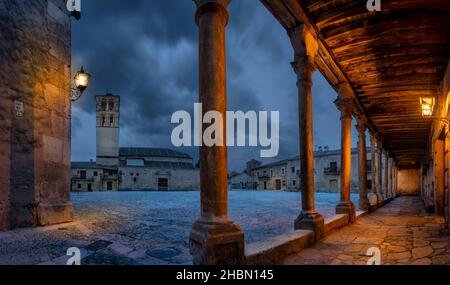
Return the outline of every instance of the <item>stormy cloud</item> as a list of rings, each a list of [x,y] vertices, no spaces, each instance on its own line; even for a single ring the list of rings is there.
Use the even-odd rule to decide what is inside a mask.
[[[121,96],[121,146],[173,147],[170,138],[174,125],[170,124],[171,115],[178,110],[193,112],[193,104],[198,101],[198,30],[194,20],[195,6],[191,0],[135,0],[131,1],[115,0],[84,0],[82,4],[82,20],[72,22],[72,70],[76,71],[82,64],[92,75],[92,84],[84,96],[73,105],[72,136],[72,160],[87,160],[95,158],[95,95],[102,95],[108,92]],[[232,1],[230,8],[230,20],[227,28],[228,110],[280,111],[280,152],[278,157],[262,162],[268,162],[298,155],[298,122],[296,77],[290,65],[293,57],[293,52],[286,32],[264,6],[258,0]],[[333,103],[336,94],[320,74],[316,73],[314,77],[314,145],[339,148],[340,141],[339,114]],[[244,148],[230,147],[229,152],[229,170],[244,170],[246,160],[259,159],[259,148]],[[190,154],[197,160],[199,151],[194,147],[180,149]]]

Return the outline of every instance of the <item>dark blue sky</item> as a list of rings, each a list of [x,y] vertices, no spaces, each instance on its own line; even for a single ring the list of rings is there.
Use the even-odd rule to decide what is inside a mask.
[[[83,0],[82,5],[82,20],[72,22],[73,39],[72,44],[72,68],[76,71],[82,64],[92,75],[92,84],[80,101],[73,104],[72,131],[72,160],[87,160],[95,158],[95,96],[111,92],[121,96],[121,126],[120,145],[135,147],[166,147],[173,148],[170,139],[173,127],[170,123],[171,114],[178,110],[193,111],[193,105],[198,99],[198,30],[194,20],[195,6],[191,0]],[[290,65],[293,58],[293,52],[286,32],[262,4],[258,0],[233,1],[230,5],[230,20],[227,31],[228,91],[228,110],[280,111],[280,152],[278,157],[261,161],[266,162],[287,158],[298,154],[298,123],[296,77]],[[314,145],[340,148],[340,125],[339,114],[333,103],[337,95],[318,71],[314,77]],[[253,158],[259,159],[259,148],[233,148],[229,149],[229,170],[244,170],[245,162]],[[181,149],[198,159],[198,152],[195,147]],[[356,131],[352,129],[354,147],[356,144]]]

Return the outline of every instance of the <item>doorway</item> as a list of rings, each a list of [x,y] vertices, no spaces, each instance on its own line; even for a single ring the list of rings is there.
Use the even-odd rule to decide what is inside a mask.
[[[338,192],[338,181],[335,179],[331,179],[333,180],[329,180],[329,192]]]
[[[275,183],[276,185],[276,190],[281,190],[281,180],[280,179],[276,179]]]
[[[168,178],[158,178],[158,190],[161,191],[167,191],[168,189]]]

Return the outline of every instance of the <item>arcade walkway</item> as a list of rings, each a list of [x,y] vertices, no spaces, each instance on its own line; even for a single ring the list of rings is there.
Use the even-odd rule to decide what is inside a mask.
[[[296,255],[286,258],[283,264],[336,264],[349,265],[366,264],[368,257],[364,256],[370,247],[378,247],[382,253],[381,265],[396,264],[410,264],[437,265],[450,264],[450,238],[445,232],[443,218],[425,213],[423,205],[419,197],[401,197],[394,200],[389,204],[373,213],[365,216],[358,220],[352,225],[343,228],[331,234],[313,246]]]

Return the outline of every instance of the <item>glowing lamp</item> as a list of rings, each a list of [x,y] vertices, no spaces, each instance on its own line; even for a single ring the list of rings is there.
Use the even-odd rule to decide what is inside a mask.
[[[86,73],[83,68],[82,66],[81,69],[81,70],[77,72],[74,79],[75,79],[75,83],[76,89],[78,89],[81,93],[89,86],[90,80],[90,74]]]
[[[430,117],[432,116],[434,107],[435,99],[434,97],[421,97],[420,99],[422,112],[422,116],[426,117]]]

